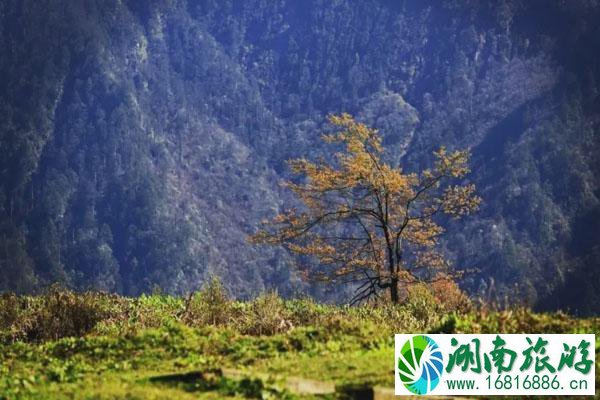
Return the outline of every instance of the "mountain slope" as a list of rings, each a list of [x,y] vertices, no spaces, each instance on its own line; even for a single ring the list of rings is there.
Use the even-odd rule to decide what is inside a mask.
[[[463,224],[450,223],[444,246],[458,267],[479,267],[462,282],[471,292],[498,298],[514,294],[541,307],[594,311],[585,305],[600,280],[596,255],[599,247],[598,123],[599,33],[595,23],[600,7],[592,1],[561,3],[505,1],[492,4],[443,2],[329,1],[145,1],[83,2],[5,1],[1,6],[0,85],[0,227],[2,246],[0,289],[29,291],[59,279],[79,288],[92,287],[134,295],[158,285],[175,294],[195,289],[211,274],[221,275],[234,294],[244,298],[272,286],[287,294],[307,289],[289,270],[290,257],[279,250],[249,246],[244,239],[260,220],[293,201],[276,183],[286,175],[285,160],[294,156],[327,154],[319,139],[327,113],[347,111],[382,130],[390,159],[412,170],[428,164],[432,150],[441,144],[473,150],[473,176],[485,201],[481,212]],[[582,293],[581,299],[566,295],[575,287]]]

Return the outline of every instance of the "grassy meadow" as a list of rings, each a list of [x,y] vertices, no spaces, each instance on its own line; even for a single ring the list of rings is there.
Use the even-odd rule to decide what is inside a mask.
[[[600,318],[577,319],[561,313],[539,314],[524,308],[501,310],[473,306],[465,302],[443,302],[426,288],[413,291],[406,302],[399,306],[366,305],[354,307],[319,304],[309,299],[284,300],[271,292],[248,302],[230,300],[218,282],[213,282],[204,289],[186,298],[163,295],[152,295],[129,298],[100,293],[75,293],[55,288],[40,296],[21,296],[6,294],[0,297],[0,399],[199,399],[244,398],[352,398],[351,389],[365,385],[393,388],[393,333],[406,332],[541,333],[600,333]],[[281,382],[290,376],[329,382],[337,388],[337,393],[325,395],[300,395],[289,390]],[[234,380],[224,372],[231,370],[244,376]]]

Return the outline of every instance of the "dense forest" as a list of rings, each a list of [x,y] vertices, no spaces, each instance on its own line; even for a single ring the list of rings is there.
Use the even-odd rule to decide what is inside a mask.
[[[545,309],[565,309],[584,314],[600,312],[600,254],[600,24],[600,3],[594,0],[558,1],[479,1],[288,0],[146,1],[8,0],[0,4],[0,291],[35,292],[57,281],[76,289],[91,288],[133,295],[160,289],[178,295],[197,288],[212,275],[219,275],[233,296],[244,299],[272,287],[285,296],[308,292],[323,299],[339,299],[341,289],[308,286],[289,268],[294,258],[278,248],[258,247],[247,242],[261,220],[294,203],[289,193],[277,184],[287,176],[287,158],[327,156],[320,141],[328,114],[346,112],[381,130],[389,161],[411,172],[428,164],[439,145],[472,150],[472,179],[483,201],[480,212],[458,223],[448,221],[443,250],[458,268],[469,270],[459,284],[473,295],[501,301],[508,297]]]

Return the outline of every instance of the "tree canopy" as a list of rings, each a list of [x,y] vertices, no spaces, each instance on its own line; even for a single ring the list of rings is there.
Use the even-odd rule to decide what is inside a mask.
[[[437,216],[442,213],[458,219],[476,210],[481,200],[475,193],[475,185],[459,181],[470,172],[468,165],[469,152],[465,150],[448,152],[443,146],[434,152],[435,161],[433,166],[418,173],[406,173],[399,167],[394,167],[385,161],[381,138],[377,131],[358,121],[348,114],[330,116],[329,120],[337,129],[337,133],[324,135],[323,139],[329,143],[342,145],[341,151],[335,153],[330,163],[324,159],[313,161],[302,158],[289,161],[290,169],[301,179],[284,183],[302,203],[302,209],[291,208],[263,223],[263,227],[250,238],[253,242],[283,246],[294,253],[316,258],[318,265],[309,262],[299,265],[299,270],[308,279],[335,283],[340,282],[355,284],[356,290],[353,302],[358,302],[387,290],[390,300],[395,303],[400,302],[411,284],[449,278],[452,274],[449,263],[437,248],[438,238],[444,231]]]

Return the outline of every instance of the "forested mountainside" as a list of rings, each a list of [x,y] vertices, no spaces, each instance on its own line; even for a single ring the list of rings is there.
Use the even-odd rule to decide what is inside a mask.
[[[286,158],[328,154],[320,139],[327,113],[348,112],[381,130],[390,160],[410,171],[428,165],[437,146],[472,149],[472,179],[484,201],[479,213],[449,227],[443,247],[458,268],[478,268],[460,283],[473,294],[524,300],[545,309],[566,308],[582,313],[600,312],[600,171],[598,134],[600,127],[600,5],[598,1],[478,1],[246,0],[242,1],[7,0],[0,2],[0,290],[31,292],[58,280],[78,289],[93,288],[133,295],[158,287],[175,294],[195,289],[212,274],[220,275],[234,296],[247,297],[271,287],[286,295],[306,290],[329,299],[336,294],[305,286],[289,268],[291,257],[279,249],[252,246],[245,240],[260,221],[294,202],[278,183],[286,174]]]

